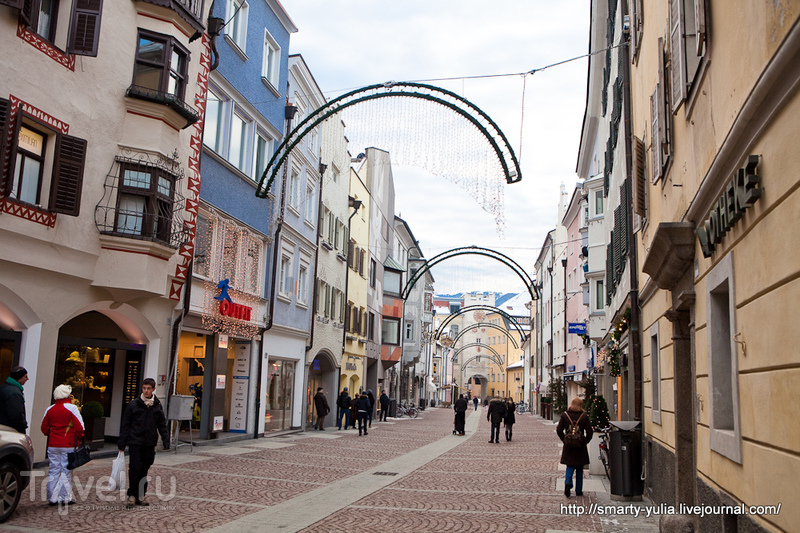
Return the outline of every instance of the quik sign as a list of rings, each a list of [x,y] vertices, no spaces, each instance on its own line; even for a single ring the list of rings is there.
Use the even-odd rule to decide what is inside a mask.
[[[586,335],[586,323],[568,323],[568,333],[573,334]]]

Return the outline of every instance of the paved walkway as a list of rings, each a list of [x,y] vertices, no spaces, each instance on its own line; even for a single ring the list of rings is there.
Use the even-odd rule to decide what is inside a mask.
[[[632,504],[611,501],[602,478],[586,476],[583,497],[563,497],[563,466],[559,465],[560,445],[552,424],[532,415],[517,416],[513,441],[488,444],[489,427],[483,409],[468,412],[465,437],[452,435],[452,409],[427,409],[416,419],[399,419],[374,424],[368,436],[359,437],[356,431],[315,431],[207,447],[158,454],[149,489],[150,506],[124,510],[123,495],[105,490],[111,459],[94,460],[76,473],[75,493],[78,504],[61,509],[46,505],[41,474],[24,496],[17,511],[0,529],[13,531],[70,532],[142,531],[297,532],[311,533],[384,531],[399,532],[465,531],[470,532],[658,531],[657,517],[645,518],[648,501]]]

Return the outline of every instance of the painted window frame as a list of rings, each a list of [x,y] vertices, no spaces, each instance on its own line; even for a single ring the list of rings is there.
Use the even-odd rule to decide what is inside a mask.
[[[236,47],[241,54],[246,54],[246,48],[249,12],[249,5],[246,0],[227,0],[226,5],[226,12],[225,19],[227,22],[225,26],[224,33],[227,40]]]
[[[739,464],[742,464],[742,443],[739,389],[738,348],[733,335],[737,331],[733,252],[732,250],[708,273],[705,286],[707,315],[708,387],[710,449]]]
[[[261,77],[264,84],[279,96],[280,94],[278,89],[279,85],[281,58],[281,48],[277,42],[272,36],[269,31],[265,28],[264,32],[264,36]],[[278,60],[270,62],[271,57]]]

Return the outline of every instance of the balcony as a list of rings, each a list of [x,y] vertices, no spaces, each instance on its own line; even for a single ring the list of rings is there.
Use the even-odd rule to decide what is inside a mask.
[[[199,120],[200,116],[196,110],[178,98],[174,95],[135,85],[131,85],[126,92],[126,96],[132,98],[162,105],[172,110],[185,120],[185,124],[181,124],[181,129],[185,129]]]
[[[141,2],[163,7],[171,10],[178,14],[185,21],[196,31],[203,31],[204,27],[202,21],[204,4],[204,0],[138,0]]]

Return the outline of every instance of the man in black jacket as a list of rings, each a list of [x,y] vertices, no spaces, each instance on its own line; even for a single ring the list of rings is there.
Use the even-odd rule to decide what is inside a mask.
[[[337,426],[340,431],[342,428],[342,419],[344,419],[344,428],[346,431],[350,415],[351,400],[348,392],[348,388],[344,387],[337,400],[337,406],[339,409],[339,413],[337,417]]]
[[[19,432],[25,434],[28,426],[26,416],[23,389],[23,385],[28,381],[27,370],[20,366],[18,366],[12,369],[10,375],[0,387],[0,424],[8,426],[13,428]]]
[[[500,426],[503,421],[506,414],[506,410],[505,403],[496,395],[489,403],[487,413],[487,419],[491,424],[491,431],[489,443],[499,443],[499,436]]]
[[[369,410],[371,406],[368,396],[365,392],[362,392],[360,396],[355,401],[354,399],[352,408],[355,412],[357,421],[358,421],[359,436],[362,436],[362,428],[364,435],[368,435],[368,426],[367,428]]]
[[[386,416],[387,418],[390,405],[390,400],[387,394],[386,395],[386,390],[382,390],[379,398],[379,402],[381,407],[381,413],[378,421],[386,421]]]
[[[324,392],[323,387],[318,387],[316,394],[314,397],[314,402],[317,413],[317,419],[315,427],[318,430],[324,430],[324,422],[325,416],[329,413],[330,409]]]
[[[152,378],[145,378],[142,385],[142,395],[130,402],[124,411],[118,444],[118,450],[123,451],[128,445],[130,458],[127,493],[128,497],[127,504],[129,508],[135,505],[146,506],[150,504],[145,500],[147,486],[147,474],[155,459],[155,449],[160,434],[165,451],[170,448],[170,443],[165,414],[161,403],[154,394],[155,382]]]
[[[468,403],[463,394],[460,394],[459,399],[454,404],[455,416],[454,427],[454,433],[455,433],[461,436],[465,435],[465,414],[468,408]]]

